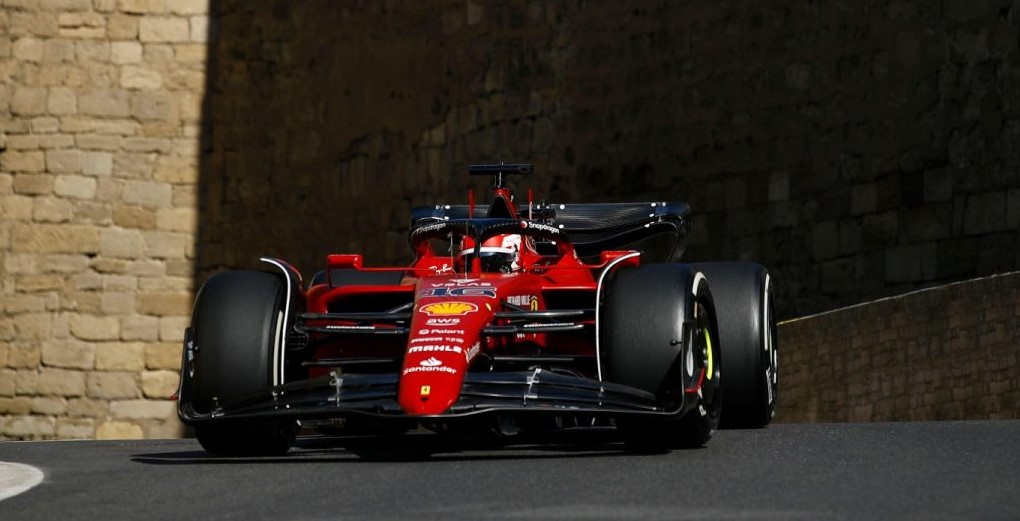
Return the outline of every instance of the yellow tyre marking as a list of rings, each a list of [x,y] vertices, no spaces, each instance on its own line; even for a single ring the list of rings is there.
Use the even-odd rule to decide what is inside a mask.
[[[706,327],[703,331],[703,336],[705,341],[707,352],[707,370],[706,379],[711,380],[712,376],[714,373],[714,361],[712,351],[712,345],[711,340],[708,329]]]

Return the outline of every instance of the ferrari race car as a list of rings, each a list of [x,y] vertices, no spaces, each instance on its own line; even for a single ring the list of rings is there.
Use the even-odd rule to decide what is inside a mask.
[[[531,165],[471,165],[468,173],[493,177],[492,203],[476,206],[471,191],[468,204],[418,207],[412,213],[408,240],[415,259],[408,267],[364,267],[361,254],[333,254],[306,285],[296,269],[280,259],[263,258],[267,271],[226,271],[211,276],[198,292],[191,321],[185,335],[178,413],[208,452],[217,455],[267,455],[287,452],[301,428],[385,434],[421,428],[443,433],[465,431],[511,436],[524,430],[590,426],[615,427],[629,447],[646,451],[704,445],[719,426],[762,427],[771,422],[777,403],[777,345],[769,275],[761,265],[735,262],[684,264],[678,261],[688,226],[689,205],[676,202],[593,204],[536,204],[529,189],[527,205],[519,205],[507,181],[511,175],[531,174]],[[667,263],[644,263],[642,251],[625,248],[655,236],[671,239]]]

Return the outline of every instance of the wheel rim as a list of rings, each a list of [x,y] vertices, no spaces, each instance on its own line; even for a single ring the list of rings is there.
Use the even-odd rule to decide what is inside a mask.
[[[713,333],[708,315],[703,303],[699,300],[696,306],[695,321],[697,329],[692,347],[700,369],[704,371],[704,376],[697,391],[698,411],[701,416],[718,417],[721,407],[721,371],[718,363],[719,357],[719,350],[718,343],[713,340]]]
[[[763,306],[764,314],[763,321],[765,334],[764,343],[763,377],[765,381],[767,400],[766,409],[769,418],[774,417],[778,398],[778,355],[776,347],[776,328],[773,301],[771,293],[771,278],[766,272],[763,296]]]

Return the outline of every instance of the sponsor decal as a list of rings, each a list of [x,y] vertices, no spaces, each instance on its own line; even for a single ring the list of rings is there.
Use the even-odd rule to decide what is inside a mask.
[[[513,295],[508,297],[506,301],[511,305],[523,308],[528,308],[533,311],[537,311],[539,306],[537,297],[533,295]]]
[[[419,310],[429,316],[441,316],[464,315],[469,313],[478,311],[478,306],[472,303],[464,302],[445,301],[429,304],[421,307]]]
[[[480,342],[476,342],[465,354],[466,362],[470,363],[473,358],[479,353],[480,349]]]
[[[465,335],[465,330],[461,329],[420,329],[418,332],[419,335],[461,335]]]
[[[555,323],[534,323],[524,324],[520,326],[523,328],[529,328],[552,327],[563,327],[575,325],[573,323],[557,322]]]
[[[439,230],[447,226],[445,222],[440,222],[423,226],[417,228],[413,231],[412,235],[417,235]]]
[[[453,337],[443,337],[443,341],[446,342],[450,342],[463,344],[464,343],[464,339],[463,338]]]
[[[433,357],[419,363],[418,367],[410,367],[403,370],[402,375],[406,375],[414,373],[429,372],[427,373],[439,372],[451,374],[457,374],[455,369],[442,365],[442,362]]]
[[[417,337],[410,340],[409,344],[431,343],[438,342],[442,341],[442,337]]]
[[[434,357],[431,357],[427,359],[420,362],[419,363],[420,366],[430,367],[434,367],[443,365],[442,361],[439,360]]]
[[[489,287],[439,287],[424,290],[418,293],[418,298],[429,297],[479,297],[496,298],[497,294],[496,289]]]
[[[423,313],[429,316],[439,316],[464,315],[478,311],[478,307],[468,302],[451,302],[438,302],[422,306],[419,310]]]
[[[461,319],[457,318],[431,318],[426,320],[426,325],[433,326],[451,326],[458,325]]]
[[[530,296],[526,295],[512,295],[507,297],[507,302],[512,305],[520,307],[526,305],[525,303],[530,302]]]
[[[552,234],[560,234],[561,230],[555,227],[549,225],[531,222],[522,220],[520,223],[522,229],[530,229],[542,231]]]
[[[464,353],[463,348],[459,346],[443,345],[425,345],[423,346],[413,346],[408,349],[408,353],[438,352],[451,352],[459,354]],[[434,357],[428,360],[435,360]]]
[[[405,376],[413,373],[430,372],[439,372],[451,374],[456,374],[456,371],[454,369],[444,366],[440,366],[436,367],[414,367],[406,369],[401,374]]]
[[[369,326],[347,325],[326,325],[324,329],[333,330],[374,330],[377,328],[374,326]]]

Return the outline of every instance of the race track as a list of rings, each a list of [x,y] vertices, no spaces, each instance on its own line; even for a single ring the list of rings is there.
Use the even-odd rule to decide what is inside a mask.
[[[46,476],[40,485],[0,502],[0,518],[5,521],[51,519],[90,520],[121,519],[390,519],[394,520],[467,519],[659,520],[664,519],[1020,519],[1020,421],[982,422],[777,425],[759,431],[720,431],[707,448],[654,455],[631,455],[601,433],[559,439],[573,444],[459,449],[430,435],[411,435],[398,442],[305,438],[286,458],[212,459],[193,440],[0,443],[0,461],[25,464],[40,468]]]

